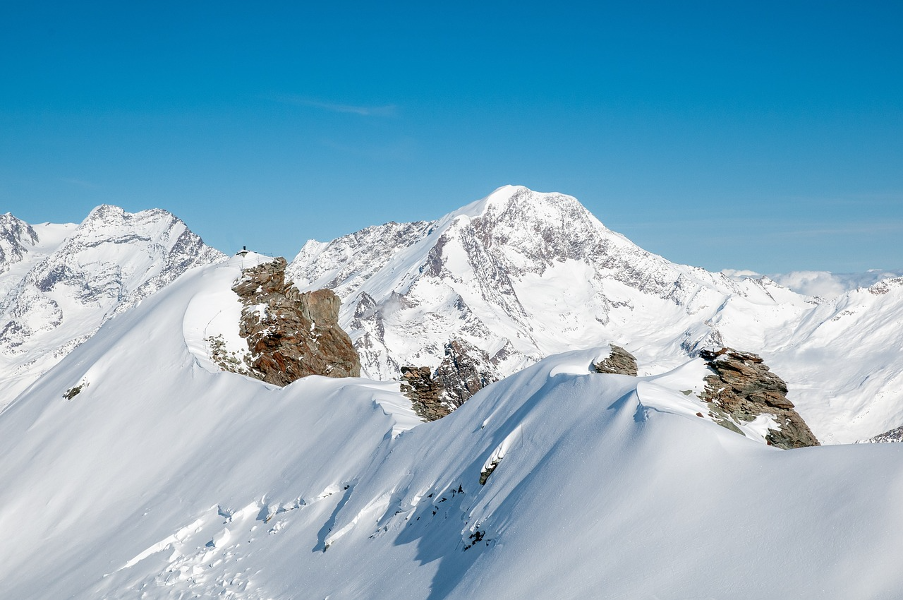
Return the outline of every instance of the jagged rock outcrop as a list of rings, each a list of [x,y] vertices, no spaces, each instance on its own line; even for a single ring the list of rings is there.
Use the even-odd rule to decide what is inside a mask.
[[[487,353],[463,340],[451,340],[444,345],[444,360],[432,373],[429,367],[401,367],[402,381],[401,391],[411,399],[416,414],[426,421],[436,420],[445,416],[460,406],[480,390],[499,379],[491,360]]]
[[[637,376],[637,363],[635,357],[623,348],[613,344],[610,344],[611,351],[609,356],[605,359],[593,365],[597,373],[618,374]]]
[[[766,438],[767,443],[785,449],[820,445],[817,439],[786,397],[787,387],[784,381],[769,370],[758,355],[723,347],[717,351],[702,350],[700,354],[714,374],[706,377],[706,387],[701,398],[710,404],[710,415],[717,423],[741,434],[738,424],[749,423],[761,415],[772,415],[778,427],[769,429]]]
[[[405,367],[401,368],[402,377],[401,390],[412,402],[412,408],[419,417],[425,421],[433,421],[441,418],[452,412],[453,408],[442,401],[443,386],[434,380],[429,367]]]
[[[443,388],[442,399],[456,409],[480,390],[499,379],[487,353],[480,349],[464,341],[458,340],[452,340],[445,345],[445,355],[443,361],[434,373],[434,378]]]
[[[264,381],[282,386],[309,375],[320,375],[332,377],[356,377],[360,375],[360,361],[349,337],[338,324],[340,300],[330,289],[300,293],[291,282],[285,282],[286,259],[279,257],[271,261],[243,271],[243,276],[232,288],[240,297],[244,305],[239,333],[247,341],[251,354],[250,369]]]
[[[463,340],[452,340],[444,344],[444,358],[435,371],[426,366],[400,366],[401,378],[401,392],[411,400],[414,411],[422,419],[427,422],[442,418],[458,408],[479,391],[488,385],[501,379],[496,366],[496,357],[505,355],[506,346],[492,358],[483,350]]]

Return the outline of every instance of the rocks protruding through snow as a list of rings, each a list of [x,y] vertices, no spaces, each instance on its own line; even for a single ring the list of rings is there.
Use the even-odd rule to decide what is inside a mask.
[[[620,374],[633,376],[637,376],[637,363],[635,357],[623,348],[610,343],[611,353],[607,358],[593,365],[597,373],[614,374]]]
[[[466,401],[480,390],[499,379],[498,375],[487,353],[473,345],[461,340],[452,340],[445,345],[445,355],[443,361],[434,373],[434,378],[443,387],[442,400],[455,408],[459,407]]]
[[[240,297],[244,305],[240,326],[240,335],[246,339],[251,353],[251,370],[266,382],[282,386],[309,375],[321,375],[331,377],[356,377],[360,375],[360,361],[349,337],[338,324],[340,301],[334,292],[327,290],[300,293],[292,283],[285,281],[286,260],[279,257],[271,261],[243,271],[243,276],[232,288]]]
[[[818,441],[805,422],[794,409],[794,405],[786,398],[787,386],[783,380],[769,370],[758,355],[723,347],[717,351],[702,350],[700,354],[714,374],[706,377],[706,387],[700,398],[710,404],[710,415],[714,421],[727,428],[740,433],[739,424],[751,422],[761,415],[771,415],[779,428],[770,428],[766,438],[767,443],[785,449],[819,445]]]
[[[417,367],[407,366],[401,368],[402,378],[401,391],[412,400],[413,407],[417,415],[426,421],[432,421],[445,416],[460,406],[480,390],[499,379],[497,371],[486,352],[462,340],[451,340],[444,345],[445,355],[439,367],[432,373],[429,367]]]
[[[451,412],[452,408],[442,402],[441,398],[443,391],[442,385],[433,379],[429,367],[401,367],[402,377],[401,392],[411,399],[413,409],[418,416],[425,421],[432,421],[442,418]]]

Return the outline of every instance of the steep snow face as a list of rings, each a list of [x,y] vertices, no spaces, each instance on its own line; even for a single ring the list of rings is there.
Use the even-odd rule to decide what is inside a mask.
[[[130,214],[117,207],[104,205],[93,210],[81,224],[31,226],[9,215],[0,216],[0,374],[0,409],[76,346],[92,335],[102,323],[170,283],[189,268],[223,259],[223,254],[207,246],[178,219],[165,211],[157,209]]]
[[[206,329],[236,301],[224,293],[240,275],[241,259],[237,258],[194,270],[97,331],[0,414],[0,579],[8,596],[18,598],[147,598],[228,597],[237,599],[352,598],[484,598],[765,597],[777,588],[790,597],[892,597],[901,590],[901,445],[871,444],[780,451],[727,431],[698,414],[707,412],[694,395],[706,373],[699,358],[661,375],[638,377],[591,373],[591,364],[607,354],[607,347],[552,356],[480,391],[453,415],[419,426],[395,382],[308,377],[281,388],[215,369],[199,349]],[[67,401],[61,393],[77,385],[82,390]]]
[[[764,277],[736,277],[672,263],[642,249],[604,226],[573,197],[508,186],[432,223],[391,224],[370,228],[327,243],[308,242],[286,271],[301,290],[331,287],[344,301],[339,323],[352,335],[366,375],[384,380],[398,377],[401,366],[439,366],[448,341],[460,338],[487,353],[500,376],[507,376],[551,354],[615,342],[637,356],[641,374],[660,373],[679,365],[701,348],[726,345],[760,354],[789,385],[789,398],[823,443],[853,442],[888,430],[902,422],[902,295],[900,279],[877,284],[883,293],[854,290],[830,301],[797,294]],[[858,309],[843,308],[853,302]]]

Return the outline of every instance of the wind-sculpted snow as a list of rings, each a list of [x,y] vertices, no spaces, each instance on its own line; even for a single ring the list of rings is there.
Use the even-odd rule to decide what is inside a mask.
[[[789,398],[823,443],[850,443],[888,430],[902,423],[902,298],[900,278],[877,283],[875,288],[854,290],[830,300],[796,294],[765,277],[740,277],[674,264],[638,247],[619,234],[610,231],[572,197],[507,186],[432,223],[388,224],[345,236],[328,243],[308,242],[286,271],[302,291],[330,287],[344,300],[339,323],[349,332],[362,359],[362,371],[370,377],[385,380],[399,378],[401,366],[438,368],[450,341],[461,340],[486,352],[500,376],[507,376],[552,354],[617,342],[637,357],[641,374],[660,373],[678,365],[705,348],[733,347],[758,354],[789,384]]]
[[[237,337],[217,315],[236,311],[237,300],[226,293],[240,274],[242,259],[235,259],[194,270],[100,329],[0,414],[0,580],[9,598],[124,598],[345,599],[717,597],[762,598],[780,591],[785,597],[886,598],[900,593],[902,472],[900,444],[866,444],[783,451],[765,446],[757,430],[740,437],[711,421],[699,399],[707,369],[696,358],[665,374],[643,377],[595,373],[592,365],[609,354],[608,346],[552,356],[478,392],[458,410],[438,421],[420,425],[395,382],[308,377],[281,388],[215,368],[203,349],[211,326]],[[80,391],[66,400],[62,394],[78,385]]]
[[[178,219],[165,211],[157,209],[130,214],[117,207],[105,205],[95,208],[80,225],[28,225],[7,214],[0,219],[0,317],[0,408],[9,403],[16,395],[75,347],[91,336],[105,321],[126,310],[173,281],[191,267],[221,260],[224,255],[207,246]]]

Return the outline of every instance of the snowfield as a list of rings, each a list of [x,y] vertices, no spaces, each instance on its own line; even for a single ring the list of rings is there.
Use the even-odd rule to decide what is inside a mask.
[[[741,437],[696,414],[707,410],[696,398],[705,371],[700,360],[687,360],[667,372],[639,377],[591,373],[590,363],[608,354],[608,346],[552,355],[485,389],[445,419],[420,425],[394,381],[310,377],[281,388],[212,368],[202,344],[213,329],[235,343],[227,313],[235,302],[226,292],[240,273],[241,257],[194,269],[105,325],[0,412],[0,579],[3,598],[175,598],[216,597],[240,599],[357,598],[762,598],[767,596],[837,598],[900,598],[902,578],[902,448],[900,444],[838,445],[783,451],[762,444],[762,422]]]

